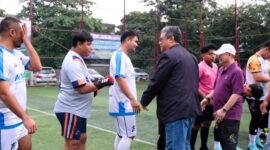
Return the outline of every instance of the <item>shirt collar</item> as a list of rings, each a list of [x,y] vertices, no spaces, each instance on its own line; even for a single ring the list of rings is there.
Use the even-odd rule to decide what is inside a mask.
[[[235,62],[233,63],[226,68],[228,69],[224,69],[224,67],[222,67],[222,73],[226,73],[226,72],[231,70],[236,67],[236,63]]]

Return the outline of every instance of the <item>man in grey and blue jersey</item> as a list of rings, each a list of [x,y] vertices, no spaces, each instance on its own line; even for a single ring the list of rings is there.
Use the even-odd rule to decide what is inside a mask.
[[[101,88],[105,86],[109,86],[113,84],[113,77],[108,76],[101,80],[94,83],[91,82],[87,67],[83,59],[83,57],[87,56],[91,53],[92,49],[91,45],[93,40],[92,36],[88,33],[84,31],[73,34],[73,47],[69,51],[65,57],[63,62],[60,74],[60,92],[57,99],[54,110],[62,128],[62,135],[65,139],[65,149],[73,150],[84,150],[87,137],[86,136],[86,126],[87,122],[86,118],[90,117],[92,101],[93,100],[94,92]]]

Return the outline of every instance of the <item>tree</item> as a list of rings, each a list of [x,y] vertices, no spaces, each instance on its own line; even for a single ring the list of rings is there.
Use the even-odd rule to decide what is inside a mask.
[[[240,34],[240,40],[241,52],[240,56],[242,59],[246,59],[265,42],[269,40],[270,28],[269,29],[270,15],[270,9],[266,6],[270,6],[270,2],[266,0],[258,0],[256,4],[244,4],[238,7],[239,16],[238,23],[238,27]],[[159,2],[161,3],[160,7],[161,13],[163,19],[163,23],[167,25],[175,25],[179,26],[183,33],[184,30],[185,6],[186,1],[186,13],[188,17],[187,44],[187,49],[194,53],[199,59],[199,21],[200,5],[199,0],[166,0]],[[219,46],[224,43],[228,43],[235,44],[235,36],[234,5],[227,7],[218,7],[217,3],[213,0],[204,0],[203,15],[203,30],[205,39],[205,43],[213,43]],[[156,0],[143,0],[149,5],[156,5]]]
[[[40,56],[43,57],[42,62],[44,66],[60,67],[63,58],[67,51],[71,46],[71,39],[72,33],[80,31],[80,25],[81,13],[80,8],[81,0],[54,0],[56,1],[48,0],[33,0],[33,43],[35,47],[38,51]],[[92,3],[88,0],[84,0],[84,30],[92,32],[102,32],[103,30],[100,20],[91,17],[91,12],[90,8]],[[18,16],[18,17],[23,18],[28,18],[29,10],[29,5],[25,5]],[[25,3],[29,3],[29,0],[24,0]],[[48,57],[50,59],[44,59]]]
[[[139,34],[139,46],[135,52],[130,55],[132,56],[130,56],[133,61],[134,65],[141,68],[145,68],[153,66],[154,40],[155,20],[155,12],[151,11],[149,12],[131,12],[130,14],[126,15],[126,30],[133,29],[131,30],[136,30]],[[121,27],[122,26],[118,27],[121,28]]]
[[[5,15],[5,11],[1,9],[0,10],[0,16],[4,16]]]

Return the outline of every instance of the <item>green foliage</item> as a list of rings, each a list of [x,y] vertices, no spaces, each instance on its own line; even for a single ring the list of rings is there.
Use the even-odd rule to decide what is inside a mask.
[[[0,16],[4,16],[5,15],[5,11],[1,9],[0,10]]]
[[[139,34],[139,46],[137,50],[133,53],[131,55],[131,59],[133,59],[133,65],[142,68],[146,68],[152,66],[153,66],[153,59],[152,61],[154,50],[154,38],[155,22],[156,22],[154,18],[155,12],[149,11],[151,12],[133,12],[127,15],[126,18],[126,29],[129,30],[129,29],[136,30]]]
[[[240,34],[240,43],[241,53],[240,55],[242,60],[246,60],[250,55],[260,48],[263,43],[269,40],[269,36],[270,30],[269,26],[270,20],[270,10],[269,8],[270,2],[266,0],[258,0],[257,4],[245,4],[238,7],[239,16],[238,19],[238,26]],[[195,2],[197,0],[191,0],[194,2],[187,2],[185,6],[185,1],[181,0],[165,0],[160,2],[160,11],[163,19],[161,21],[166,25],[177,25],[184,33],[185,17],[185,12],[188,18],[187,43],[187,49],[194,53],[199,59],[199,42],[200,36],[199,32],[200,12],[200,5],[199,0]],[[205,0],[203,8],[203,29],[205,40],[205,44],[209,43],[213,43],[219,46],[224,43],[228,43],[235,44],[235,30],[234,5],[227,7],[220,7],[215,0]],[[156,0],[144,0],[147,5],[156,6]],[[184,11],[186,6],[186,12]]]
[[[41,0],[33,0],[33,29],[34,29],[32,41],[40,56],[43,57],[42,62],[44,66],[60,67],[63,58],[67,51],[67,50],[71,48],[71,43],[72,33],[80,30],[81,9],[80,0],[64,0],[66,1],[58,0],[54,1],[48,0],[45,1]],[[101,24],[100,20],[92,18],[90,9],[92,2],[84,0],[84,30],[91,32],[103,32],[103,28]],[[22,10],[18,17],[23,18],[28,17],[29,11],[29,5],[25,5]],[[29,0],[23,1],[28,4]],[[59,59],[54,59],[57,57]]]

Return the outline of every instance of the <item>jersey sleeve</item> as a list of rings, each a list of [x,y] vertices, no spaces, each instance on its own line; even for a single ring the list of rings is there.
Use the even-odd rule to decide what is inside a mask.
[[[82,60],[81,60],[78,58],[73,58],[72,62],[69,63],[69,67],[66,68],[66,72],[68,77],[70,80],[72,85],[75,89],[83,86],[86,85],[86,78],[83,71],[84,64],[83,64]]]
[[[27,68],[29,67],[31,63],[30,62],[30,58],[19,51],[16,51],[16,52],[20,58],[22,62],[23,66],[24,64],[25,69],[29,69]]]
[[[124,57],[121,51],[120,51],[116,53],[115,58],[116,56],[115,61],[116,65],[115,66],[115,75],[113,76],[117,77],[121,77],[125,78],[126,76],[126,69]]]
[[[261,62],[260,62],[258,57],[255,55],[254,55],[249,59],[248,64],[248,66],[247,66],[251,73],[256,73],[261,72]]]
[[[204,67],[202,65],[198,65],[199,71],[199,81],[201,79],[204,73]]]
[[[8,75],[7,73],[8,71],[7,65],[4,61],[3,52],[0,48],[0,80],[8,80]]]

